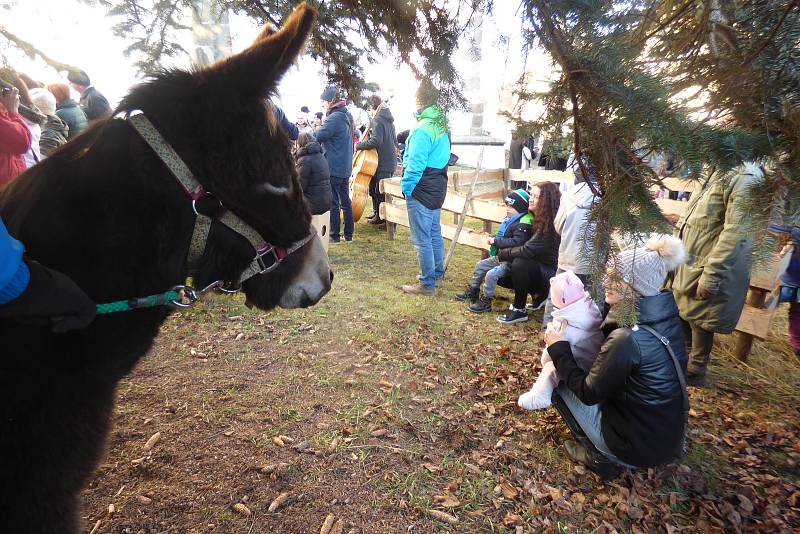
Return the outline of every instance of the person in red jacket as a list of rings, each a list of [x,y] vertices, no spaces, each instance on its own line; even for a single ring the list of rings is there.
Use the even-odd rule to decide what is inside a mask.
[[[31,134],[23,118],[18,112],[20,102],[18,90],[9,84],[0,81],[0,191],[4,188],[18,175],[26,169],[24,155],[30,150],[32,139]]]

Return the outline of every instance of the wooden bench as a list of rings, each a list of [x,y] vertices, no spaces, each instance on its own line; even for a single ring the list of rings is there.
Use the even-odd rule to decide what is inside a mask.
[[[501,223],[506,216],[506,210],[503,202],[509,180],[524,181],[531,183],[549,181],[572,185],[574,181],[574,173],[533,169],[525,170],[493,169],[481,170],[476,180],[472,198],[467,207],[466,217],[482,220],[482,232],[464,227],[458,237],[458,243],[481,250],[485,255],[490,247],[487,242],[487,238],[493,235],[493,225]],[[456,233],[458,218],[462,212],[475,176],[475,170],[448,171],[448,191],[442,210],[453,215],[453,224],[442,222],[442,234],[444,238],[452,240]],[[399,176],[380,181],[380,190],[385,196],[385,202],[381,203],[380,211],[381,217],[387,221],[387,233],[389,240],[394,238],[397,223],[408,228],[409,224]]]
[[[463,228],[458,237],[458,243],[487,252],[490,247],[486,240],[491,234],[493,224],[502,222],[506,215],[505,205],[500,202],[473,198],[467,205],[466,216],[483,220],[483,231],[478,231],[467,228]],[[408,216],[399,178],[393,178],[380,181],[380,191],[385,195],[386,201],[380,204],[380,215],[387,223],[387,233],[389,240],[394,239],[397,224],[409,227]],[[462,213],[468,195],[449,189],[441,210],[458,214]],[[455,235],[457,226],[453,224],[442,222],[442,234],[444,238],[452,240]]]
[[[481,171],[477,183],[484,189],[475,188],[480,194],[469,202],[466,213],[468,217],[483,221],[482,232],[464,227],[458,237],[458,243],[480,250],[486,255],[489,249],[487,238],[493,235],[492,226],[502,221],[506,214],[502,199],[510,181],[524,181],[530,184],[546,181],[562,184],[562,189],[574,183],[573,172],[533,169],[492,169]],[[779,283],[778,278],[785,269],[791,255],[791,246],[781,251],[770,264],[752,273],[747,300],[737,325],[735,334],[737,338],[735,352],[740,359],[745,359],[749,353],[754,339],[766,340],[777,306],[777,298],[768,298]],[[381,181],[380,190],[386,197],[380,208],[381,217],[387,221],[387,234],[389,239],[394,239],[397,224],[409,227],[409,222],[399,176]],[[452,213],[455,222],[462,211],[475,173],[472,169],[448,172],[448,191],[442,210]],[[688,202],[656,197],[655,202],[666,216],[681,216],[685,210]],[[670,191],[693,191],[697,182],[677,178],[665,178],[661,181]],[[442,222],[442,236],[452,241],[458,225]],[[654,194],[660,187],[653,187]]]

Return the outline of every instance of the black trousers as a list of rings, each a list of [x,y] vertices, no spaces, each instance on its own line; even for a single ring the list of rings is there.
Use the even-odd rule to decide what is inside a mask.
[[[549,291],[549,279],[555,274],[555,269],[544,266],[537,259],[515,258],[512,263],[511,271],[515,295],[513,307],[524,310],[528,295],[537,295],[541,298],[546,296]]]
[[[373,212],[377,218],[379,215],[379,205],[383,200],[383,196],[379,190],[379,184],[382,179],[390,178],[392,174],[383,172],[378,172],[371,178],[369,186],[369,194],[372,200]]]

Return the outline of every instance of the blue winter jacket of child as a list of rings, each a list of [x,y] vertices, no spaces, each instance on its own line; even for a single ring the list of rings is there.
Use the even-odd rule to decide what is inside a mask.
[[[518,214],[506,218],[501,224],[493,244],[490,248],[490,256],[496,256],[499,249],[521,246],[530,239],[532,233],[533,215],[529,212],[524,214]]]

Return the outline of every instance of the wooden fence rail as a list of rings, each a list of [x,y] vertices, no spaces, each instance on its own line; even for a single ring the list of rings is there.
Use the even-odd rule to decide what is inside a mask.
[[[573,185],[575,177],[572,172],[532,169],[525,170],[507,169],[491,169],[479,172],[476,189],[481,194],[468,202],[466,216],[483,221],[482,231],[464,228],[458,236],[458,243],[480,250],[485,256],[489,249],[487,238],[493,235],[492,226],[500,223],[507,214],[502,199],[511,181],[534,183],[548,181],[566,185]],[[777,306],[774,289],[779,285],[779,278],[789,261],[792,248],[788,246],[778,253],[770,264],[752,272],[747,300],[736,328],[736,356],[744,360],[749,353],[754,339],[766,340]],[[393,240],[397,224],[408,227],[409,222],[399,176],[381,181],[380,190],[386,197],[380,208],[381,217],[387,221],[387,237]],[[474,170],[448,172],[448,190],[442,210],[454,214],[460,214],[467,200],[464,188],[469,186],[474,175]],[[656,203],[665,215],[681,216],[688,202],[665,198],[655,198]],[[695,182],[678,178],[665,178],[661,181],[668,190],[694,192]],[[442,236],[451,240],[456,234],[456,225],[442,221]],[[661,188],[655,186],[654,193]]]

